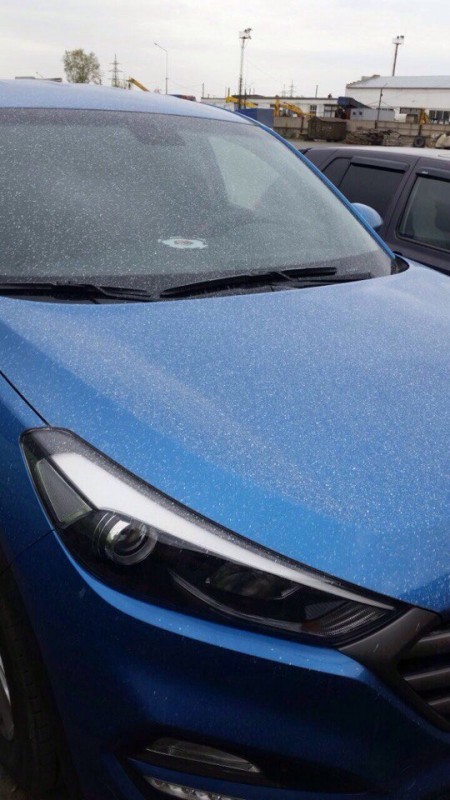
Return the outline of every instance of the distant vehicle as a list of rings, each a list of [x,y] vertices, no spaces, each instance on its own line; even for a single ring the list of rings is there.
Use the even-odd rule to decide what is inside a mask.
[[[169,96],[175,97],[181,99],[190,100],[188,101],[196,102],[196,98],[194,95],[180,94],[172,94]]]
[[[302,152],[331,180],[350,201],[363,203],[376,209],[384,220],[378,232],[396,253],[450,274],[450,151],[431,149],[371,147],[311,147],[302,148]]]

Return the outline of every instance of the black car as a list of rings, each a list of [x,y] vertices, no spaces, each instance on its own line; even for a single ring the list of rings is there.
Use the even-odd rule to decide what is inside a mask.
[[[327,176],[351,202],[363,203],[376,209],[383,219],[383,225],[377,230],[394,251],[404,256],[450,274],[450,151],[430,149],[371,147],[322,147],[314,146],[302,148],[304,154]]]

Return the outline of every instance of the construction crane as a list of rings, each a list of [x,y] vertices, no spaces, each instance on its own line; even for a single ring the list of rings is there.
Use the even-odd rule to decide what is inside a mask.
[[[145,92],[149,91],[147,87],[146,87],[141,83],[137,80],[131,77],[129,77],[127,83],[128,83],[128,87],[130,90],[132,85],[133,85]]]
[[[136,79],[129,77],[127,81],[128,87],[130,90],[132,85],[136,86],[136,87],[145,92],[149,92],[150,90]],[[196,101],[196,97],[192,95],[178,94],[171,95],[171,96],[192,101]]]
[[[244,98],[245,99],[241,99],[241,106],[245,108],[257,108],[258,106],[257,104],[250,101]],[[239,100],[238,97],[229,95],[231,96],[226,97],[225,100],[226,103],[232,103],[239,104]]]

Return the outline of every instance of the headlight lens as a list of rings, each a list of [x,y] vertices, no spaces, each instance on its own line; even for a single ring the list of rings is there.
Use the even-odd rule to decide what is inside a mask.
[[[36,489],[63,542],[75,558],[96,576],[126,593],[188,613],[230,620],[247,627],[265,627],[288,635],[313,637],[318,641],[338,645],[352,640],[386,623],[401,612],[401,607],[384,598],[358,590],[261,547],[215,524],[177,503],[134,476],[70,432],[57,429],[38,429],[22,435],[22,447]]]

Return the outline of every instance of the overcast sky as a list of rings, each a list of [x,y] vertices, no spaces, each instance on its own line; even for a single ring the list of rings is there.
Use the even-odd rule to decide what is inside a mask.
[[[126,77],[135,77],[152,89],[164,90],[165,56],[153,43],[158,42],[169,51],[169,92],[200,94],[204,82],[206,94],[223,96],[226,86],[236,92],[239,67],[239,31],[247,27],[253,27],[252,39],[246,47],[246,82],[251,91],[264,94],[280,93],[293,82],[296,94],[314,96],[316,84],[321,96],[344,94],[346,83],[374,73],[390,74],[393,55],[392,37],[402,33],[406,42],[399,50],[397,75],[441,75],[450,73],[450,63],[447,44],[450,26],[450,3],[446,0],[435,0],[429,4],[420,0],[253,0],[83,0],[0,0],[1,18],[0,77],[23,75],[63,76],[62,55],[66,49],[82,48],[96,53],[101,64],[104,83],[109,83],[111,63],[116,52]]]

